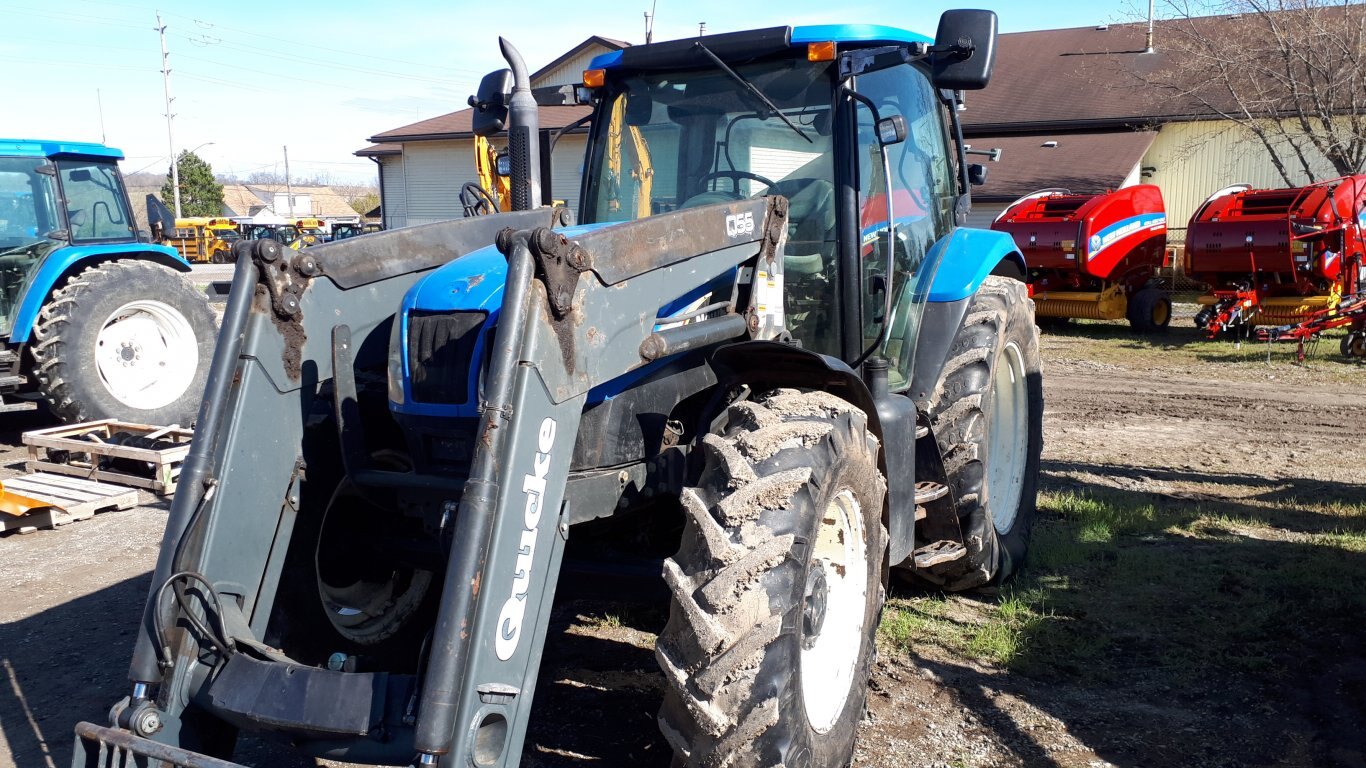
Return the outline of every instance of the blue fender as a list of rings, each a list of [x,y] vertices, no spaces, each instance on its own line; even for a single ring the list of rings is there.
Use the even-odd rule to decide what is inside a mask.
[[[938,260],[938,266],[929,290],[928,301],[938,303],[959,301],[974,294],[988,276],[1005,260],[1014,261],[1019,268],[1021,275],[1025,274],[1024,259],[1012,237],[1005,232],[959,227],[935,244],[927,261],[932,264]]]
[[[28,341],[41,308],[53,290],[70,275],[81,269],[102,262],[125,258],[148,260],[184,272],[192,270],[190,264],[172,247],[141,243],[119,243],[106,245],[71,246],[60,248],[49,254],[28,281],[21,298],[10,335],[11,343],[23,343]]]

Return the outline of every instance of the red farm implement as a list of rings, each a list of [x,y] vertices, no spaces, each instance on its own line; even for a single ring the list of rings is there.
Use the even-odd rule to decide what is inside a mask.
[[[1074,194],[1062,189],[1041,190],[1012,203],[995,221],[991,228],[1011,234],[1029,265],[1028,283],[1040,318],[1128,319],[1135,330],[1143,334],[1165,330],[1171,318],[1171,303],[1166,291],[1155,282],[1156,271],[1164,264],[1167,226],[1164,203],[1159,188],[1145,183],[1098,195]]]
[[[1353,175],[1294,188],[1257,190],[1241,184],[1215,192],[1196,212],[1189,223],[1186,241],[1186,275],[1210,286],[1210,292],[1199,300],[1204,305],[1194,322],[1213,337],[1225,332],[1249,332],[1253,326],[1280,326],[1260,334],[1264,338],[1306,339],[1328,329],[1352,325],[1361,331],[1362,311],[1354,297],[1366,288],[1362,272],[1366,245],[1366,175]]]

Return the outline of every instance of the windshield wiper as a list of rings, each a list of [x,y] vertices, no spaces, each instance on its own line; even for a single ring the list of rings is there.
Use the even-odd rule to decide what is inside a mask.
[[[705,54],[720,69],[729,77],[744,88],[791,128],[800,136],[809,142],[814,144],[814,140],[805,134],[798,125],[781,112],[775,104],[755,86],[735,71],[701,42],[695,42],[694,46]]]

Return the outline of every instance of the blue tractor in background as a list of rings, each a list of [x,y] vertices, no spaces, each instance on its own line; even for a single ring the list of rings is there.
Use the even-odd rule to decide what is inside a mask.
[[[999,583],[1022,566],[1034,512],[1043,407],[1037,331],[1021,255],[1007,234],[962,227],[982,168],[966,163],[957,113],[965,92],[987,85],[996,45],[996,16],[988,11],[946,11],[935,39],[884,26],[782,27],[633,46],[594,61],[573,98],[594,108],[577,219],[539,189],[537,105],[523,59],[504,41],[509,69],[489,74],[472,102],[477,135],[508,131],[512,210],[388,231],[291,252],[272,240],[238,243],[236,272],[193,446],[183,467],[129,670],[130,688],[105,725],[79,724],[75,766],[111,766],[140,757],[190,767],[232,757],[238,732],[274,737],[315,758],[384,765],[510,767],[522,763],[528,728],[548,637],[552,602],[566,564],[587,563],[604,589],[603,568],[643,559],[665,624],[657,627],[660,748],[632,755],[631,764],[745,768],[848,766],[865,706],[879,620],[892,573],[954,591]]]
[[[118,166],[122,152],[99,144],[35,140],[0,139],[0,362],[0,411],[28,410],[37,404],[21,396],[38,392],[58,417],[70,422],[107,418],[146,424],[189,424],[197,413],[215,341],[216,324],[205,295],[186,278],[191,266],[171,248],[146,242],[139,233]]]

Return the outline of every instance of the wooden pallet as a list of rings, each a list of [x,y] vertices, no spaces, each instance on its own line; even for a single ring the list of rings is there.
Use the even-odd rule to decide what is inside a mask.
[[[52,506],[38,508],[18,517],[0,513],[0,532],[15,530],[26,533],[90,518],[99,512],[131,508],[138,503],[138,495],[136,490],[93,481],[39,472],[3,480],[4,489]]]
[[[147,489],[164,496],[174,492],[183,461],[189,451],[193,430],[176,426],[162,427],[107,419],[98,421],[30,431],[23,434],[23,443],[28,446],[29,459],[26,463],[27,471],[47,471],[97,481],[105,481]],[[175,443],[172,447],[159,450],[107,444],[107,440],[117,432],[127,432]],[[102,457],[129,459],[148,463],[154,468],[150,477],[99,465]],[[48,460],[47,449],[70,451],[71,457],[67,464]]]

